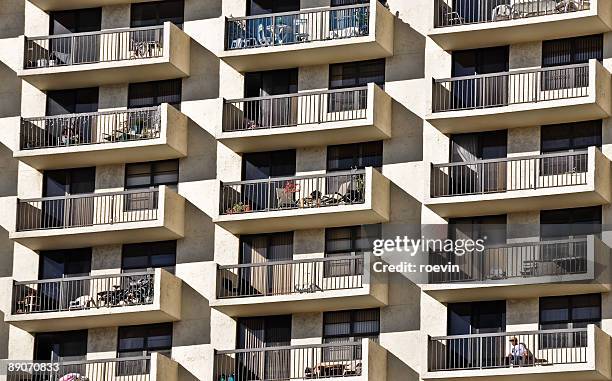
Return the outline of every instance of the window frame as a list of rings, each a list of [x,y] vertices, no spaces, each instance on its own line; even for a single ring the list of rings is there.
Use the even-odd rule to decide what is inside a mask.
[[[155,1],[140,3],[132,3],[130,7],[130,27],[134,28],[137,27],[148,27],[143,25],[135,26],[135,20],[131,17],[135,14],[134,8],[151,6],[155,9],[155,23],[148,26],[156,26],[163,25],[162,18],[160,15],[160,8],[164,3],[168,4],[173,2],[182,4],[182,22],[178,23],[173,23],[182,30],[185,20],[185,5],[184,0],[165,0],[163,1]]]
[[[126,273],[140,271],[145,271],[149,269],[161,268],[173,274],[175,271],[176,264],[177,244],[177,240],[169,240],[167,241],[163,241],[143,243],[126,244],[122,245],[121,266],[121,272]],[[152,263],[152,257],[161,254],[159,253],[151,253],[161,245],[168,245],[169,252],[171,250],[174,257],[174,260],[172,265],[157,266]],[[147,261],[146,267],[128,266],[125,265],[125,259],[132,256],[141,257],[146,257]],[[136,253],[125,253],[133,249],[134,250],[142,250],[142,253],[134,252]]]

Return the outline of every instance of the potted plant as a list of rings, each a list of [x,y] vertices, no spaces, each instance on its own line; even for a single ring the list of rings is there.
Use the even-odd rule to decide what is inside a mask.
[[[230,208],[225,212],[228,214],[234,214],[250,212],[252,210],[250,205],[246,204],[242,202],[237,202],[239,203],[236,203]]]

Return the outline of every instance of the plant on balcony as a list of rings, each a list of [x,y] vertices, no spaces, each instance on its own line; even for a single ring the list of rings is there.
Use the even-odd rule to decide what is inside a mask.
[[[283,188],[283,192],[286,194],[291,194],[298,193],[300,189],[299,190],[299,185],[295,183],[296,182],[289,180],[291,181],[286,181],[284,186]]]
[[[239,203],[236,203],[230,208],[226,211],[227,214],[231,214],[244,213],[252,211],[252,210],[251,206],[242,202],[237,202]]]

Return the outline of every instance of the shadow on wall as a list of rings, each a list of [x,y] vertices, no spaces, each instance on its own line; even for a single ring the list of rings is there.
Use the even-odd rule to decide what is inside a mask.
[[[201,126],[190,120],[188,126],[188,146],[187,148],[188,156],[180,161],[179,182],[185,182],[198,181],[215,179],[217,167],[216,156],[217,143],[215,138]]]
[[[185,0],[185,21],[193,21],[205,19],[219,18],[222,14],[222,0]]]
[[[13,158],[11,149],[0,143],[0,197],[8,197],[17,195],[17,183],[18,161]]]
[[[3,78],[0,82],[0,118],[20,116],[21,106],[20,108],[21,100],[21,81],[17,76],[15,72],[3,63],[0,61],[0,78]],[[0,25],[2,25],[1,20]]]
[[[385,141],[383,152],[383,165],[414,162],[418,162],[423,160],[423,121],[424,120],[393,99],[392,110],[392,139]]]
[[[0,38],[12,38],[24,34],[25,2],[24,0],[5,0],[0,3],[0,25],[2,26],[0,29]]]
[[[387,379],[390,380],[414,381],[419,381],[420,379],[419,374],[404,362],[397,357],[391,352],[387,351]],[[414,345],[412,348],[416,348]]]
[[[210,336],[211,310],[209,305],[209,301],[192,287],[183,279],[182,292],[182,301],[181,320],[174,323],[173,346],[177,347],[201,345],[211,344]]]
[[[387,66],[386,81],[390,82],[425,78],[425,57],[426,37],[411,27],[400,18],[396,16],[394,26],[394,55],[387,59]]]
[[[192,263],[200,263],[214,260],[214,235],[215,227],[211,217],[188,201],[186,201],[185,216],[185,238],[178,241],[176,265],[182,265]]]
[[[0,226],[0,278],[5,277],[12,277],[13,259],[13,251],[14,245],[12,241],[8,239],[9,234],[7,230]],[[1,332],[0,334],[0,338],[2,338]],[[2,321],[4,320],[0,320],[0,325]]]
[[[8,359],[8,351],[9,331],[9,324],[4,323],[4,319],[5,313],[2,311],[0,311],[0,359]]]
[[[220,59],[192,38],[191,40],[190,61],[190,77],[183,79],[182,97],[182,101],[195,101],[207,99],[215,99],[219,97],[219,83]]]

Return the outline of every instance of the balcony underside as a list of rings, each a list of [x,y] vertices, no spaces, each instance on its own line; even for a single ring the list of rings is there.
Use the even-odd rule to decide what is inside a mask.
[[[152,306],[130,306],[128,307],[114,307],[98,309],[84,310],[75,310],[59,312],[38,313],[18,315],[12,315],[6,318],[5,321],[19,328],[29,332],[42,332],[61,331],[130,325],[138,325],[178,321],[181,316],[174,316],[162,310],[156,309]],[[175,296],[180,298],[180,294]]]
[[[502,299],[519,299],[552,296],[575,295],[593,293],[610,292],[610,284],[605,284],[586,279],[586,275],[567,275],[563,278],[579,280],[554,283],[557,277],[524,278],[514,282],[508,281],[496,284],[489,282],[470,282],[446,284],[435,284],[423,285],[422,289],[429,295],[442,303],[495,300]]]
[[[474,380],[485,381],[514,380],[519,379],[522,381],[549,381],[554,379],[556,381],[589,381],[610,380],[610,378],[604,374],[593,369],[588,370],[586,364],[575,364],[526,367],[519,367],[496,369],[484,369],[431,372],[426,373],[423,377],[424,380],[434,380],[457,381]]]
[[[286,127],[236,132],[223,132],[218,140],[236,152],[253,152],[314,146],[344,144],[388,139],[390,135],[390,128],[376,126],[364,120],[302,125],[292,127]]]
[[[19,76],[37,88],[43,90],[50,90],[78,88],[124,83],[132,83],[182,78],[190,74],[171,63],[167,58],[161,57],[160,58],[142,59],[77,65],[49,68],[20,70]]]
[[[108,244],[116,244],[146,242],[169,240],[182,238],[183,232],[163,224],[159,221],[120,223],[118,224],[82,227],[25,231],[10,233],[10,238],[15,241],[33,250],[50,250],[97,246]]]
[[[150,0],[29,0],[32,4],[45,11],[65,10],[87,8],[99,7],[123,4],[147,2]]]
[[[455,133],[476,132],[528,126],[535,126],[592,120],[610,117],[610,105],[605,103],[608,97],[604,95],[603,99],[595,100],[591,97],[539,102],[471,110],[451,111],[430,114],[427,119],[430,123],[445,134]]]
[[[426,206],[442,217],[464,217],[478,215],[488,215],[538,210],[582,207],[606,204],[610,202],[609,192],[604,189],[596,189],[591,185],[579,185],[575,186],[548,188],[536,190],[514,191],[509,191],[505,193],[493,193],[458,196],[452,196],[436,198],[429,198]]]
[[[359,224],[371,224],[389,221],[389,216],[379,213],[363,204],[357,205],[335,206],[306,209],[298,209],[279,211],[245,213],[243,214],[222,215],[214,222],[234,234],[250,234],[283,231],[345,226]]]
[[[243,72],[278,69],[285,68],[337,63],[341,62],[365,60],[390,57],[392,53],[392,49],[385,48],[390,44],[377,42],[375,38],[368,36],[326,41],[317,41],[291,45],[232,50],[221,53],[221,58],[238,71]]]
[[[381,307],[386,305],[385,295],[381,293],[378,297],[369,291],[369,287],[365,288],[308,293],[293,295],[283,295],[218,299],[210,304],[211,306],[229,316],[252,316],[286,314],[351,309],[359,309]]]
[[[51,148],[30,150],[22,150],[14,153],[14,157],[37,169],[55,169],[71,167],[82,167],[124,163],[147,161],[164,160],[185,157],[187,153],[182,149],[177,149],[167,144],[160,138],[147,140],[127,142]]]
[[[612,16],[609,11],[603,9],[599,13],[595,10],[573,12],[569,13],[500,21],[476,24],[436,28],[428,35],[442,48],[449,51],[472,48],[478,48],[521,43],[533,41],[535,35],[540,40],[556,39],[609,32],[612,28]],[[600,7],[610,6],[607,2],[599,0]]]

